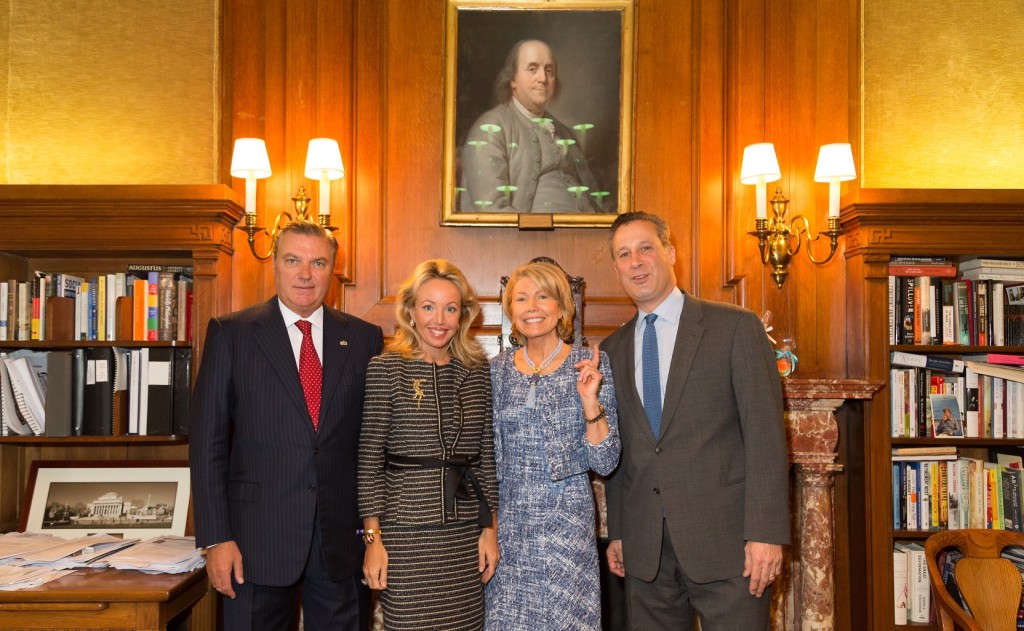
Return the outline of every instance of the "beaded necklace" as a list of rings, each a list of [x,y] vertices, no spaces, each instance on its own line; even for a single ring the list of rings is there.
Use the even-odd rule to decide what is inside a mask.
[[[562,347],[562,342],[559,342],[553,351],[539,366],[535,366],[529,355],[526,346],[523,347],[523,354],[524,360],[531,370],[533,370],[533,374],[528,378],[532,388],[536,386],[540,379],[542,371],[549,366],[559,353]]]

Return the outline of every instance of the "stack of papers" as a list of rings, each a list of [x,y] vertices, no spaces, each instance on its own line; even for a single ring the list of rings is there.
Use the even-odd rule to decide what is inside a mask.
[[[61,570],[46,568],[32,568],[9,566],[0,566],[0,590],[10,591],[33,588],[62,577],[73,572],[75,570]]]
[[[189,572],[205,565],[204,550],[196,550],[194,537],[163,536],[151,539],[115,553],[105,559],[110,567],[125,570],[136,570],[148,573],[182,573]]]
[[[205,565],[204,550],[196,550],[194,537],[160,536],[139,543],[139,539],[125,539],[103,534],[91,535],[70,540],[46,534],[32,533],[7,533],[0,536],[0,590],[15,590],[35,587],[64,576],[78,568],[112,568],[153,573],[186,573]]]

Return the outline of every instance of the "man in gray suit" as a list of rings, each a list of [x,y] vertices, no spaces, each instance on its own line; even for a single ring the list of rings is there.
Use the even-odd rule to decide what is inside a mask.
[[[705,631],[769,629],[770,586],[782,567],[782,545],[789,544],[788,483],[781,389],[773,353],[759,319],[750,311],[685,294],[678,288],[673,266],[676,259],[667,224],[658,216],[638,212],[619,215],[611,227],[609,243],[618,278],[640,312],[600,345],[609,354],[616,388],[623,450],[620,466],[607,485],[609,544],[607,553],[610,571],[625,578],[627,609],[632,630],[692,629],[695,610]]]
[[[367,363],[382,350],[382,329],[322,304],[332,280],[337,244],[332,235],[313,222],[293,220],[275,238],[273,266],[277,295],[268,301],[211,322],[191,404],[190,453],[197,545],[207,547],[207,569],[212,587],[223,595],[224,631],[291,629],[300,588],[306,630],[355,630],[368,628],[369,592],[360,582],[364,546],[356,530],[361,527],[356,500],[356,467]]]
[[[495,81],[495,96],[499,105],[480,116],[470,129],[460,157],[465,189],[461,196],[460,207],[462,211],[568,213],[606,212],[596,206],[590,193],[599,192],[598,183],[588,164],[572,131],[548,112],[546,107],[558,92],[557,66],[551,48],[544,41],[528,39],[514,45]]]

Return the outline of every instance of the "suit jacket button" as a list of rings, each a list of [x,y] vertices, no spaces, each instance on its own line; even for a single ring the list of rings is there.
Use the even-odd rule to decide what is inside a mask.
[[[308,492],[312,492],[316,490],[316,485],[314,484],[312,484],[308,486],[307,489]]]
[[[655,494],[660,494],[660,489],[658,488],[654,488],[653,490]]]
[[[319,454],[319,449],[317,448],[316,447],[313,451],[313,455],[316,456],[320,455]],[[660,451],[659,452],[660,454]]]
[[[661,455],[663,452],[663,450],[659,447],[658,446],[655,450],[655,452],[657,455]]]

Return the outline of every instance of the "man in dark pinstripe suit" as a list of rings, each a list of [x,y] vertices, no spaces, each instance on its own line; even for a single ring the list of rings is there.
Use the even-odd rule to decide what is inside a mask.
[[[295,220],[282,229],[275,240],[273,265],[277,295],[266,302],[210,322],[191,407],[190,451],[197,545],[207,547],[207,567],[212,586],[227,598],[222,599],[225,631],[291,628],[300,588],[306,630],[365,630],[369,616],[369,592],[359,581],[364,547],[356,532],[360,525],[356,496],[356,464],[367,362],[382,350],[382,330],[375,326],[322,304],[332,278],[338,243],[316,223]],[[299,371],[304,334],[310,337],[322,371],[318,411],[314,400],[308,403]],[[307,374],[309,354],[302,361]]]

